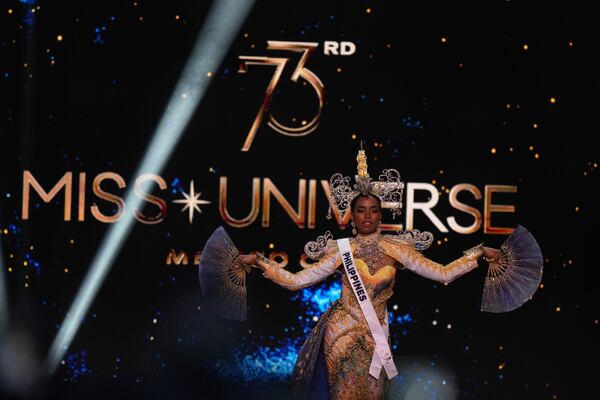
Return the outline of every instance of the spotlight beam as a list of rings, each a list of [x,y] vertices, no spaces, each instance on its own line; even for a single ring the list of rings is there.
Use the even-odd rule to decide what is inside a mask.
[[[212,74],[216,72],[253,5],[255,0],[216,0],[212,6],[195,43],[187,63],[173,92],[144,157],[138,168],[136,176],[146,173],[160,173],[174,149],[210,83]],[[48,370],[51,374],[57,367],[71,343],[85,315],[133,226],[134,218],[132,210],[137,209],[143,200],[134,194],[133,190],[129,189],[125,196],[126,211],[120,220],[110,227],[72,304],[51,346],[46,362]]]

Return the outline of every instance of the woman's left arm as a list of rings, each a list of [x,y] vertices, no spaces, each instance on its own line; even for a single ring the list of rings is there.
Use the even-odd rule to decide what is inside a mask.
[[[411,246],[406,244],[402,244],[388,239],[382,239],[379,244],[385,254],[389,255],[408,269],[422,276],[447,285],[455,279],[472,270],[478,266],[477,260],[486,253],[483,243],[463,252],[463,256],[446,265],[439,264],[427,258]]]

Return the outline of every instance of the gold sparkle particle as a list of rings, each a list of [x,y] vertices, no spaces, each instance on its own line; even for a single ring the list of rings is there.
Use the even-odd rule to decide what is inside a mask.
[[[529,48],[530,47],[526,44],[523,45],[523,50],[527,51]]]
[[[352,134],[351,137],[354,141],[357,137],[356,134]]]
[[[210,77],[212,76],[212,72],[210,70],[208,73],[207,71],[207,76]]]
[[[140,22],[142,22],[144,18],[142,17],[144,16],[140,16],[139,19]]]
[[[496,148],[491,148],[491,152],[492,154],[496,154]]]
[[[447,329],[450,329],[448,330],[452,329],[452,324],[448,323],[450,324],[447,324]]]
[[[448,242],[448,238],[446,237],[443,238],[444,242]]]
[[[63,36],[59,34],[58,36],[57,34],[57,38],[56,36],[57,41],[62,42],[63,40]]]
[[[503,363],[498,365],[498,369],[500,370],[504,369],[505,364]]]
[[[432,184],[436,185],[434,184],[436,184],[436,180],[434,178],[432,181]]]
[[[559,306],[557,306],[555,310],[557,311],[555,312],[560,312],[561,311],[561,307]]]
[[[27,261],[23,261],[23,265],[26,266],[28,265],[28,262]]]
[[[155,317],[153,320],[153,324],[156,324],[157,323],[157,319]]]
[[[150,336],[150,341],[154,341],[154,336]]]
[[[12,9],[8,9],[8,14],[12,14],[13,12],[13,10]]]
[[[513,146],[512,148],[511,146],[509,149],[510,152],[513,152],[514,150]]]
[[[539,125],[536,123],[534,123],[533,126],[534,129],[537,129]]]
[[[34,250],[34,246],[32,244],[30,247],[30,250]]]
[[[12,267],[8,267],[8,272],[12,272]]]
[[[580,210],[578,206],[575,206],[575,211],[578,212],[580,211],[578,210]]]
[[[26,288],[29,287],[29,285],[26,281],[24,285]]]
[[[177,14],[175,17],[176,20],[179,20],[180,18],[179,14],[178,16]]]
[[[8,229],[4,229],[3,233],[6,235],[8,234]]]
[[[509,109],[511,108],[511,104],[509,102],[507,105],[506,103],[506,108]]]
[[[551,104],[555,104],[556,103],[556,99],[555,97],[551,97],[549,100]]]
[[[542,289],[544,288],[544,284],[542,282],[540,285],[541,290]]]
[[[275,245],[272,243],[269,244],[269,249],[274,249]]]
[[[303,126],[307,124],[307,121],[306,120],[302,120],[301,124],[303,125]]]
[[[372,10],[370,9],[372,8],[367,8],[366,11],[367,14],[370,14]]]
[[[198,214],[202,212],[198,206],[198,205],[203,204],[211,204],[210,201],[203,200],[199,200],[200,195],[201,197],[201,192],[195,194],[194,183],[192,179],[189,194],[182,191],[184,199],[173,200],[174,203],[185,204],[184,208],[180,211],[184,212],[187,209],[189,212],[189,223],[192,224],[193,220],[194,210],[198,211]]]
[[[573,47],[573,43],[571,40],[568,44],[569,47]]]
[[[440,245],[442,244],[442,241],[441,240],[437,240],[437,244]]]
[[[444,37],[442,37],[441,40],[442,43],[446,43],[447,41],[448,40]]]
[[[74,244],[74,239],[70,239],[70,244]]]
[[[338,67],[336,70],[338,73],[342,71],[342,68]]]
[[[250,35],[248,33],[244,33],[244,37],[246,38]]]
[[[534,159],[539,159],[540,157],[541,156],[537,153],[535,153],[534,157],[536,158]]]
[[[530,151],[533,151],[534,147],[533,145],[530,145],[529,148]]]
[[[268,310],[270,308],[270,304],[266,303],[268,304],[265,304],[265,306]]]
[[[64,273],[68,273],[69,271],[69,269],[68,268],[64,268]]]

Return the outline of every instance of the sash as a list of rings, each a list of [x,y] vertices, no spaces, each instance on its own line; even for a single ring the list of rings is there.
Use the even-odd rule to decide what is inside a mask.
[[[388,343],[387,338],[388,325],[387,322],[387,308],[385,318],[385,332],[380,324],[368,294],[359,273],[356,268],[350,245],[349,240],[347,238],[337,240],[338,245],[344,268],[351,286],[367,322],[375,341],[375,349],[369,372],[374,378],[379,379],[382,366],[386,371],[389,380],[398,374]]]

